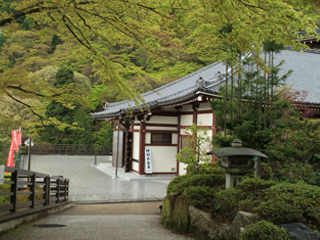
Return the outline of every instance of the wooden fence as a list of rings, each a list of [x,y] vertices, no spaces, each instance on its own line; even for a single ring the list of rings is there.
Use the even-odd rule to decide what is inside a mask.
[[[62,204],[66,204],[69,200],[69,179],[66,179],[60,176],[52,176],[16,168],[6,167],[4,170],[12,175],[5,178],[5,183],[0,185],[1,190],[0,195],[0,200],[2,204],[0,204],[0,223],[15,218],[20,217],[54,207]]]
[[[31,152],[32,154],[41,155],[53,155],[57,154],[66,155],[111,155],[111,152],[112,146],[106,145],[83,145],[77,144],[79,145],[73,144],[35,144],[35,145],[31,147]],[[28,154],[28,147],[23,145],[22,150],[22,154]]]

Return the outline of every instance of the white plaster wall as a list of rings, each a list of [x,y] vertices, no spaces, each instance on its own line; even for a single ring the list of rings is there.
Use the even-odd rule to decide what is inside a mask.
[[[135,162],[132,162],[132,169],[136,171],[139,171],[139,163]]]
[[[199,110],[198,108],[199,111],[204,110],[212,110],[210,106],[210,102],[203,102],[205,103],[200,103]]]
[[[185,111],[193,111],[193,107],[192,104],[187,104],[189,105],[183,105],[182,108],[182,112]]]
[[[190,114],[186,115],[181,115],[181,121],[180,125],[185,126],[191,126],[193,122],[193,116],[192,114],[188,115]]]
[[[198,114],[197,117],[197,125],[202,126],[212,126],[213,118],[213,114],[209,113],[205,114]]]
[[[177,128],[175,127],[164,127],[166,126],[160,127],[150,126],[146,126],[146,130],[160,130],[173,131],[177,131]]]
[[[178,142],[178,134],[172,134],[172,142],[171,143],[173,144],[177,144]]]
[[[188,166],[185,164],[180,162],[179,165],[179,173],[178,173],[180,177],[180,175],[184,175],[188,172],[184,169]]]
[[[140,133],[134,132],[133,135],[133,158],[139,160],[139,149],[140,137]]]
[[[151,142],[151,133],[146,133],[145,136],[145,142],[146,144],[150,144]]]
[[[150,120],[149,119],[148,123],[161,124],[177,124],[178,122],[178,118],[175,116],[152,116]]]
[[[177,147],[175,146],[171,147],[167,146],[150,146],[151,150],[152,171],[155,172],[166,172],[170,173],[171,172],[176,172],[176,159],[175,157],[177,153]],[[171,169],[175,168],[174,169],[174,170]]]
[[[135,124],[134,129],[136,130],[140,130],[140,126],[136,126]]]

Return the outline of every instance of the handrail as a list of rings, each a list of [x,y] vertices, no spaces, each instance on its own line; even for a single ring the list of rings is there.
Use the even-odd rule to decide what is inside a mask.
[[[8,191],[0,193],[0,197],[7,197],[7,200],[4,204],[0,205],[0,222],[19,217],[60,205],[69,201],[69,180],[60,176],[52,176],[44,174],[11,167],[5,167],[5,171],[12,174],[10,176],[6,176],[3,188],[7,187]]]
[[[110,155],[112,150],[112,146],[108,145],[95,145],[73,144],[35,144],[35,145],[31,147],[31,150],[32,154],[51,155],[57,154],[68,155]],[[28,153],[28,149],[26,146],[22,147],[22,154],[26,154]]]

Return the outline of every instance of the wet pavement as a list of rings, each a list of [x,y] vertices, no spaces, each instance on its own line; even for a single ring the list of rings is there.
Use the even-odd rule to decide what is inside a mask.
[[[66,178],[70,178],[70,198],[72,202],[64,211],[53,214],[43,219],[24,225],[17,229],[9,232],[0,236],[4,240],[24,240],[34,239],[57,240],[65,240],[75,239],[80,240],[93,239],[97,240],[101,239],[114,240],[159,240],[192,239],[190,236],[182,235],[167,229],[161,224],[161,219],[159,207],[166,193],[166,185],[176,176],[161,176],[157,175],[149,176],[140,176],[134,173],[124,173],[123,169],[118,169],[118,177],[114,179],[114,173],[115,169],[111,167],[111,157],[98,157],[98,165],[94,165],[94,156],[39,156],[32,156],[31,170],[52,175],[62,175]]]
[[[118,178],[114,178],[115,174],[115,170],[111,165],[111,156],[97,156],[97,165],[94,164],[95,162],[94,156],[78,156],[56,155],[33,155],[31,160],[31,171],[54,175],[61,175],[66,178],[70,178],[70,199],[74,202],[102,202],[125,201],[152,200],[162,200],[166,194],[166,186],[175,176],[169,175],[161,176],[157,175],[149,176],[140,176],[135,173],[124,173],[123,168],[118,169]],[[25,168],[27,167],[25,163]]]
[[[53,214],[46,218],[27,225],[22,228],[0,236],[1,240],[28,240],[33,239],[58,240],[66,240],[73,239],[82,240],[93,239],[98,240],[102,239],[111,240],[138,240],[142,239],[149,240],[161,240],[165,239],[172,240],[192,239],[191,237],[175,233],[167,229],[160,223],[159,206],[160,202],[139,202],[141,203],[87,204],[77,204],[59,213]]]

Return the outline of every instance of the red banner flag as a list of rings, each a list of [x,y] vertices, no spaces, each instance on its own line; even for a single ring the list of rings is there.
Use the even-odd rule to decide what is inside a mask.
[[[14,143],[14,147],[17,153],[18,151],[18,134],[17,130],[12,130],[12,140]]]
[[[15,144],[13,140],[10,147],[9,155],[8,153],[7,165],[6,166],[10,167],[14,167],[14,146]]]
[[[18,132],[18,146],[20,146],[22,141],[22,138],[21,127]]]

